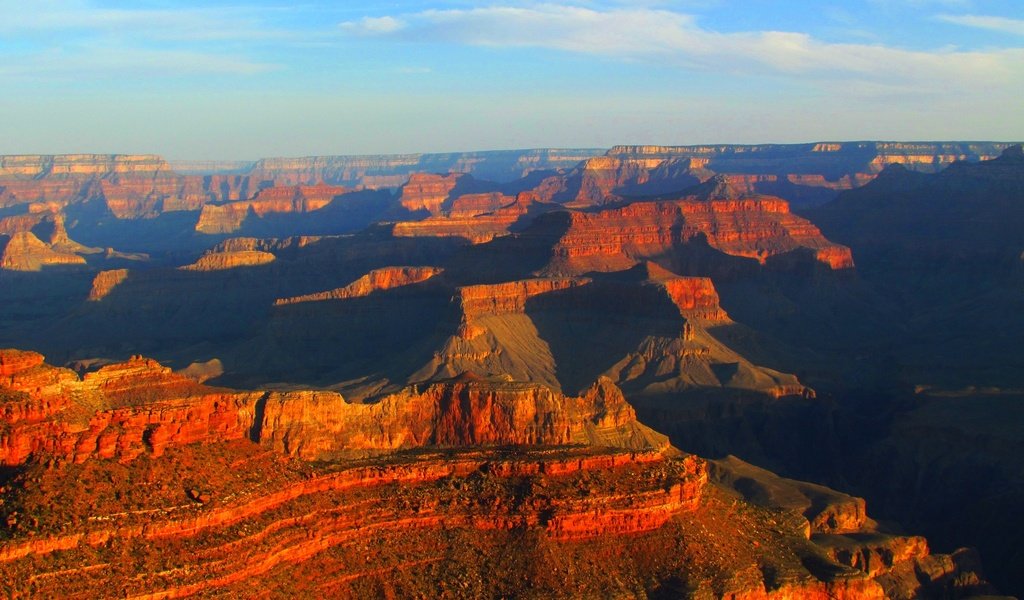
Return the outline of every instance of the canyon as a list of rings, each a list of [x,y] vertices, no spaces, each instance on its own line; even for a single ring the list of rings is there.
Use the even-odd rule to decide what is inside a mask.
[[[607,150],[537,150],[172,163],[152,155],[0,156],[0,427],[0,588],[9,597],[126,597],[289,596],[482,597],[962,598],[1024,592],[1019,570],[1021,481],[1019,409],[1024,172],[1020,146],[999,142],[825,142],[787,145],[620,146]]]
[[[25,595],[172,597],[251,590],[318,590],[352,596],[382,590],[405,595],[420,590],[489,595],[519,589],[524,573],[537,594],[617,589],[632,594],[679,586],[753,597],[913,597],[922,592],[987,591],[971,553],[931,555],[924,540],[879,532],[864,514],[862,502],[822,488],[762,475],[769,485],[791,495],[812,494],[814,506],[743,498],[731,485],[711,482],[708,462],[670,447],[666,438],[642,426],[614,384],[602,379],[583,398],[566,398],[537,386],[464,377],[420,386],[374,404],[348,406],[378,415],[346,419],[343,398],[316,392],[238,392],[201,386],[142,356],[80,375],[45,364],[38,353],[2,350],[3,464],[22,469],[3,489],[5,534],[0,546],[5,592],[14,597]],[[621,555],[626,539],[635,549],[675,544],[678,554],[653,554],[643,561],[596,565],[602,556]],[[477,552],[490,557],[503,544],[522,568],[491,578],[497,563],[468,559]],[[375,459],[323,462],[341,444]],[[751,467],[738,463],[715,466],[716,473],[749,475]]]

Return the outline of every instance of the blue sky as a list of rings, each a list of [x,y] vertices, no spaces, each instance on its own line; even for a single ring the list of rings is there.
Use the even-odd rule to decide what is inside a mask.
[[[281,2],[254,0],[199,2],[134,2],[87,0],[0,0],[0,153],[152,152],[174,159],[249,159],[265,156],[414,152],[540,147],[604,147],[621,143],[679,144],[783,142],[866,139],[1024,139],[1024,3],[1020,0],[857,0],[811,1],[729,0],[527,2],[397,1],[374,3]]]

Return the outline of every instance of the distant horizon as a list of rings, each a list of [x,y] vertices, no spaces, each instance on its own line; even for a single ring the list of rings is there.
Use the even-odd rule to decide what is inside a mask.
[[[901,144],[995,144],[1024,145],[1024,140],[1004,139],[820,139],[811,141],[786,142],[705,142],[664,144],[660,143],[619,143],[608,146],[549,146],[428,151],[364,153],[344,153],[273,155],[239,158],[228,157],[210,158],[171,157],[155,152],[94,152],[90,151],[50,152],[22,152],[0,153],[0,157],[59,156],[154,156],[171,163],[254,163],[261,160],[317,158],[322,157],[341,157],[350,158],[380,156],[414,156],[543,151],[608,151],[614,148],[626,146],[682,148],[705,146],[724,146],[745,147],[768,146],[801,146],[824,144],[892,143]]]

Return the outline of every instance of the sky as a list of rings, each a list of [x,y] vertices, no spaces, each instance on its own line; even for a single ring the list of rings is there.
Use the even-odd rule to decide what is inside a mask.
[[[81,0],[0,0],[0,154],[49,153],[158,153],[172,160],[249,159],[272,156],[430,152],[549,147],[603,148],[618,144],[786,143],[830,140],[1024,140],[1024,0],[681,0],[541,2],[506,0],[491,2],[401,0],[377,3],[251,0],[184,2]]]

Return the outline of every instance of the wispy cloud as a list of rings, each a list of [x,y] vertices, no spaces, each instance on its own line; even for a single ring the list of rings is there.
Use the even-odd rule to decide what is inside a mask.
[[[58,32],[66,32],[90,35],[111,35],[159,40],[196,41],[271,39],[287,38],[294,34],[290,31],[268,25],[260,15],[277,11],[273,9],[249,7],[154,9],[137,8],[129,9],[99,8],[78,0],[43,0],[36,2],[22,2],[15,0],[0,0],[0,32],[10,35],[28,36]]]
[[[59,80],[81,75],[108,77],[158,78],[208,74],[249,76],[278,68],[274,61],[265,59],[254,49],[262,42],[277,44],[291,40],[307,43],[315,35],[268,25],[268,17],[277,9],[242,5],[225,8],[196,8],[166,9],[98,7],[85,0],[40,0],[33,2],[0,0],[0,38],[13,43],[0,45],[0,74],[25,80]]]
[[[403,22],[393,17],[387,16],[382,17],[364,17],[358,21],[354,22],[347,22],[342,24],[342,29],[353,33],[371,35],[393,33],[399,30],[404,26]]]
[[[996,16],[974,15],[957,15],[943,14],[936,17],[939,20],[959,25],[1024,36],[1024,19],[1015,19]]]
[[[1024,81],[1024,48],[965,53],[949,47],[924,52],[875,44],[826,42],[802,32],[762,31],[723,33],[702,27],[694,16],[667,10],[647,8],[600,9],[549,4],[540,4],[526,7],[514,6],[424,11],[387,17],[386,28],[379,27],[379,18],[369,25],[365,20],[341,24],[344,30],[354,33],[423,43],[440,42],[496,47],[533,47],[677,65],[683,68],[744,74],[765,74],[828,82],[853,79],[871,84],[863,89],[882,86],[942,91],[952,84],[1018,84]]]

